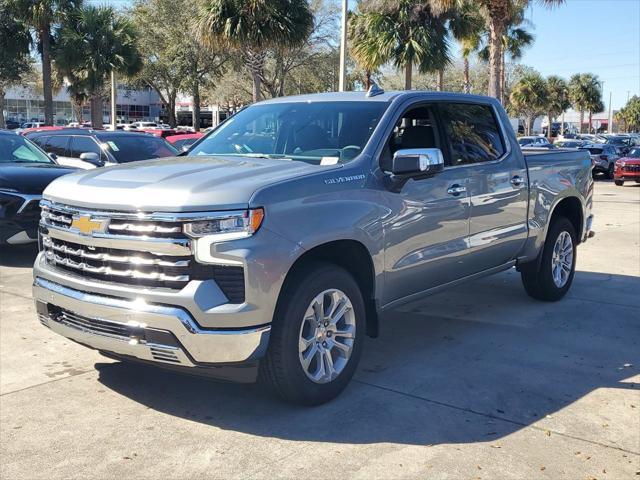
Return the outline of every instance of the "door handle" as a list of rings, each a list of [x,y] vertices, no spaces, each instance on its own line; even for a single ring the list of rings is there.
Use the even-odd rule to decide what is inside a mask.
[[[510,181],[513,186],[517,187],[521,186],[524,182],[524,179],[521,177],[517,175],[515,175]]]
[[[461,186],[457,184],[455,184],[448,188],[447,193],[451,195],[457,196],[461,194],[461,193],[465,193],[467,190],[465,186]]]

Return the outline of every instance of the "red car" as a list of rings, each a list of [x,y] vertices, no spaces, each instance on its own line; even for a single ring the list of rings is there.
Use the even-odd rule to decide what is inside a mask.
[[[633,147],[626,156],[617,160],[615,164],[614,177],[614,181],[617,186],[622,186],[625,181],[635,180],[636,183],[640,183],[640,147]]]
[[[198,140],[205,135],[202,133],[192,133],[188,134],[179,134],[170,136],[165,139],[177,149],[180,150],[185,150]]]

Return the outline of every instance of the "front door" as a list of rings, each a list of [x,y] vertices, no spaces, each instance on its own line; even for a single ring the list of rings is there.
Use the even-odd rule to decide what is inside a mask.
[[[384,192],[390,212],[382,221],[385,241],[385,285],[383,293],[383,305],[402,298],[460,278],[470,274],[466,256],[470,209],[466,174],[461,169],[446,169],[430,178],[408,181],[399,192]],[[437,128],[436,111],[433,106],[419,105],[406,111],[396,125],[391,135],[380,163],[383,171],[388,171],[393,153],[399,149],[420,148],[442,148],[442,132]]]

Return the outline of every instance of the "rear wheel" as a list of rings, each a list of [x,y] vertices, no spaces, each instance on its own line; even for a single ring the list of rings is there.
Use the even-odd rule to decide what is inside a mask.
[[[624,184],[624,180],[615,180],[614,182],[616,186],[623,186]]]
[[[261,376],[284,400],[301,405],[318,405],[333,399],[346,387],[354,373],[360,358],[365,328],[365,306],[359,286],[351,275],[342,268],[329,264],[315,263],[293,273],[293,278],[288,280],[273,323],[269,347],[266,357],[261,366]]]
[[[559,217],[554,220],[550,226],[540,260],[521,266],[521,276],[526,292],[533,298],[546,301],[556,301],[561,299],[567,292],[571,286],[575,271],[577,238],[573,224],[567,218]]]

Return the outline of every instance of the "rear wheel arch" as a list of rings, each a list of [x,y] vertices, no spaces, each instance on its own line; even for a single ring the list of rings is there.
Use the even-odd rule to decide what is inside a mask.
[[[552,223],[558,218],[563,217],[568,219],[574,227],[578,243],[580,243],[582,239],[584,227],[584,222],[583,207],[581,202],[577,196],[568,196],[559,201],[552,210],[547,223],[547,234]]]

